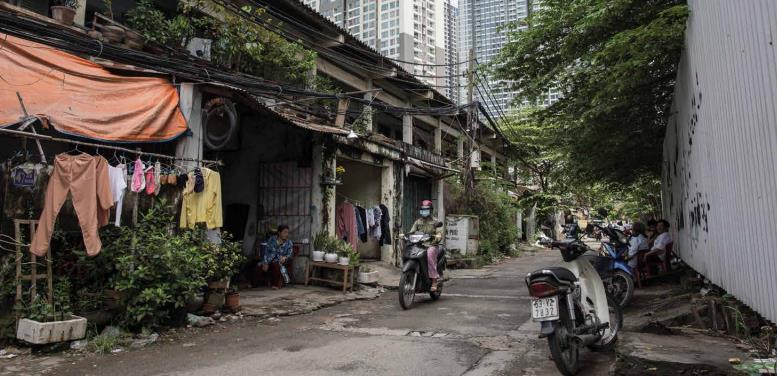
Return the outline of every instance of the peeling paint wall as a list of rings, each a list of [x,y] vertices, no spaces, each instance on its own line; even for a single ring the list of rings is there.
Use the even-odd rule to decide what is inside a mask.
[[[777,322],[777,254],[772,248],[777,242],[777,152],[777,54],[774,43],[777,35],[777,2],[769,0],[735,1],[689,0],[690,14],[686,36],[686,48],[679,66],[672,116],[668,122],[664,146],[663,187],[664,212],[671,223],[676,251],[686,263],[773,322]]]

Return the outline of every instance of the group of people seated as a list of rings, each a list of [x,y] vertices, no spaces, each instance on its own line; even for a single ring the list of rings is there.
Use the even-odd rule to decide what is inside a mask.
[[[631,236],[629,242],[628,262],[630,267],[637,269],[638,265],[640,253],[643,253],[644,260],[647,264],[664,262],[670,249],[673,240],[669,231],[670,225],[668,221],[662,219],[657,221],[653,220],[648,221],[647,226],[641,222],[634,222],[631,227]]]

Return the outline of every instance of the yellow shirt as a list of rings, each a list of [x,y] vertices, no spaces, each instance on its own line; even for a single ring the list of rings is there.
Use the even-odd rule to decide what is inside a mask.
[[[194,181],[194,176],[193,172],[188,174],[188,180],[183,193],[182,207],[180,219],[180,228],[194,228],[197,223],[205,223],[208,229],[220,228],[223,224],[222,209],[221,186],[220,173],[206,168],[201,168],[204,182],[204,188],[202,192],[197,193],[193,191]]]

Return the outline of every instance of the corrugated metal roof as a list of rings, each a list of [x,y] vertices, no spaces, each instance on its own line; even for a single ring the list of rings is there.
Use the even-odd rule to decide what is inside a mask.
[[[707,278],[773,322],[777,322],[777,253],[772,249],[777,242],[777,152],[777,56],[773,40],[777,33],[777,3],[771,0],[727,1],[691,0],[685,50],[679,66],[672,115],[668,123],[664,146],[663,197],[664,212],[671,224],[675,250],[685,262]]]

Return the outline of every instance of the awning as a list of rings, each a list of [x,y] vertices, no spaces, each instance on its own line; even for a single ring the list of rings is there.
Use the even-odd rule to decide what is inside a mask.
[[[178,107],[179,99],[175,88],[168,80],[161,78],[120,76],[112,73],[101,66],[90,61],[41,44],[7,35],[0,39],[0,124],[14,123],[25,116],[17,96],[17,91],[21,96],[29,115],[45,118],[59,132],[103,141],[120,142],[158,142],[172,140],[187,130],[187,124]]]

